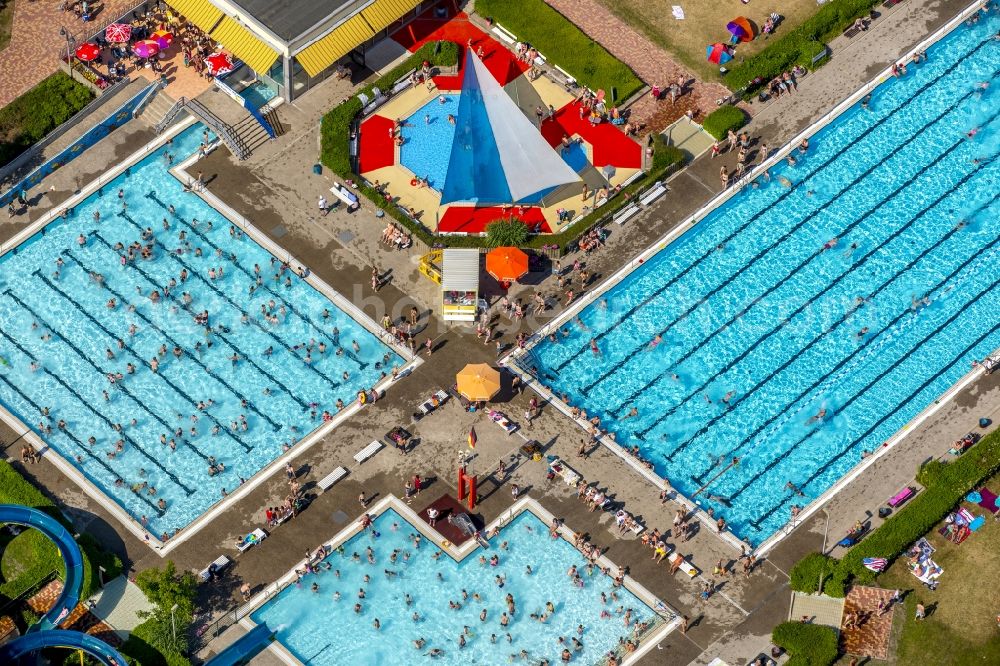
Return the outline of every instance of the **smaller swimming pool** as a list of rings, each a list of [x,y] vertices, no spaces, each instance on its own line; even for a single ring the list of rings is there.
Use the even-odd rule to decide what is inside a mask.
[[[247,100],[255,109],[259,109],[277,96],[277,92],[265,83],[261,81],[256,81],[239,92],[240,96]]]
[[[278,640],[306,665],[404,664],[438,649],[436,664],[559,663],[564,649],[570,650],[572,664],[594,664],[657,618],[653,610],[625,588],[615,588],[599,567],[589,568],[579,552],[563,539],[551,539],[546,524],[526,510],[491,540],[489,552],[478,549],[458,563],[425,539],[415,545],[416,528],[391,508],[374,520],[374,530],[356,535],[328,556],[317,574],[307,574],[250,615],[254,621],[265,622],[277,632]],[[493,555],[499,559],[495,566],[489,563]]]
[[[419,178],[427,178],[430,187],[439,191],[444,185],[455,132],[455,125],[449,121],[449,117],[456,118],[458,111],[459,94],[446,94],[427,102],[407,118],[402,128],[404,142],[400,148],[400,160],[403,166],[411,171]]]

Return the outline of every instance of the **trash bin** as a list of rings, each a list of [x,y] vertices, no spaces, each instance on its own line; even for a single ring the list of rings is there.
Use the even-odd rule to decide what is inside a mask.
[[[317,175],[321,175],[322,173],[322,165],[318,163],[313,165],[313,173]]]

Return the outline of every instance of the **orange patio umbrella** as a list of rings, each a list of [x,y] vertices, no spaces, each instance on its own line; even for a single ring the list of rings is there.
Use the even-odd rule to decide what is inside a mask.
[[[517,280],[528,272],[529,262],[528,255],[516,247],[499,247],[490,251],[486,256],[486,271],[500,282]]]
[[[487,364],[469,364],[456,375],[457,391],[471,401],[489,400],[500,391],[500,372]]]

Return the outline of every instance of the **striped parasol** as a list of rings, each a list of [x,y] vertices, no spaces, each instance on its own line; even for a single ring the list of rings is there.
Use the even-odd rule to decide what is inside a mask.
[[[107,41],[112,43],[125,42],[129,41],[131,34],[131,26],[127,24],[117,23],[112,23],[105,28],[105,37]]]

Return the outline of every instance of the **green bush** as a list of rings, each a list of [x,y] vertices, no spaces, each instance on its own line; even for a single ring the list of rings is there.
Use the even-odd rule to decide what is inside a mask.
[[[826,626],[796,622],[785,622],[775,627],[772,633],[772,642],[787,651],[792,658],[786,663],[791,665],[806,666],[827,666],[834,663],[838,656],[838,636],[836,630]]]
[[[863,566],[863,559],[870,557],[880,557],[892,561],[923,535],[928,532],[970,492],[1000,470],[1000,430],[986,436],[964,455],[950,464],[925,466],[920,475],[928,484],[925,489],[841,558],[824,587],[824,592],[832,596],[844,596],[848,583],[870,584],[878,575]],[[804,572],[809,565],[803,560],[813,560],[820,555],[810,554],[793,567],[793,572],[801,566]]]
[[[154,647],[150,640],[164,629],[162,624],[153,619],[149,619],[135,627],[123,645],[119,648],[119,652],[132,664],[136,666],[190,666],[190,661],[181,654],[169,651],[164,652]]]
[[[820,53],[825,47],[825,42],[842,32],[859,17],[865,15],[884,0],[830,0],[800,26],[772,40],[769,46],[759,53],[733,65],[725,77],[726,84],[733,90],[745,88],[752,92],[797,64],[807,68],[813,67],[812,58]]]
[[[655,135],[651,170],[655,172],[661,172],[676,164],[681,164],[685,162],[687,158],[686,154],[680,149],[675,146],[668,144],[666,137],[661,132]]]
[[[825,581],[837,566],[837,560],[819,553],[811,553],[798,561],[792,568],[790,572],[790,586],[792,590],[810,594],[817,592],[821,577]]]
[[[485,243],[487,247],[503,247],[508,246],[519,247],[525,244],[529,235],[529,230],[526,224],[520,220],[512,217],[508,219],[498,219],[486,225],[486,235]]]
[[[601,45],[578,29],[574,24],[542,0],[476,0],[476,13],[492,19],[514,34],[519,39],[531,44],[553,64],[557,65],[573,76],[583,85],[593,90],[604,89],[613,102],[625,101],[645,85],[629,67],[607,52]]]
[[[147,646],[161,654],[169,665],[180,662],[171,662],[171,655],[181,655],[188,651],[188,639],[194,615],[194,602],[196,594],[197,580],[191,572],[178,572],[174,563],[168,560],[162,569],[154,568],[144,570],[136,576],[135,583],[155,606],[153,611],[140,611],[139,616],[143,618],[142,629],[135,637],[146,645],[138,644],[134,647],[139,652]],[[171,610],[176,604],[176,610]]]
[[[721,140],[725,138],[730,130],[736,131],[744,126],[747,120],[746,115],[743,110],[731,105],[723,105],[718,108],[707,115],[703,122],[703,129],[717,140]]]
[[[54,129],[70,118],[92,100],[94,96],[90,89],[61,72],[50,76],[30,90],[0,110],[0,166],[7,164]]]

